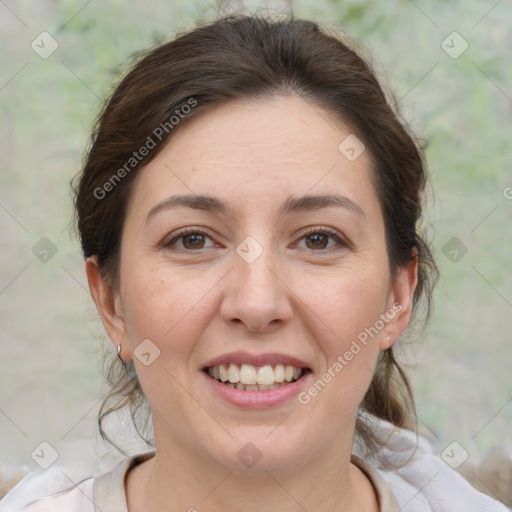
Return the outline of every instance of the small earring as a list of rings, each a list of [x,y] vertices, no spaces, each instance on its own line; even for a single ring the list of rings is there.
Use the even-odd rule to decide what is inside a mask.
[[[391,338],[389,335],[386,340],[388,342],[389,342]]]
[[[121,361],[124,367],[126,368],[126,362],[121,356],[121,345],[120,343],[117,347],[117,356]]]

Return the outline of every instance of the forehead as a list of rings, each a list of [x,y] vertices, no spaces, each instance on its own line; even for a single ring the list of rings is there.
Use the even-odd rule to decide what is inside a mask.
[[[285,196],[313,193],[341,193],[356,202],[368,203],[378,201],[371,183],[371,159],[368,151],[364,151],[355,159],[349,159],[344,152],[344,142],[354,137],[350,127],[319,107],[297,96],[285,96],[265,100],[231,101],[204,111],[188,121],[173,137],[164,149],[139,173],[132,202],[147,209],[155,203],[176,192],[222,196],[248,206],[252,203],[267,204],[275,199],[276,204]]]

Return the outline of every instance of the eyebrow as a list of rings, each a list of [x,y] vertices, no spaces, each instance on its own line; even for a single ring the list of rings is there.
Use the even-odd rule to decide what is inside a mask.
[[[190,195],[178,195],[167,198],[151,208],[146,218],[146,224],[150,219],[152,217],[162,211],[178,207],[186,207],[214,213],[226,213],[233,210],[228,203],[222,200],[209,196],[188,194]]]
[[[323,195],[308,195],[297,197],[288,197],[279,210],[279,213],[283,215],[285,214],[299,212],[315,210],[330,207],[341,207],[352,211],[360,215],[365,216],[364,212],[358,204],[346,197],[338,194],[327,194]]]
[[[290,196],[286,199],[278,210],[279,215],[285,215],[291,213],[296,213],[330,207],[341,207],[352,211],[360,215],[365,216],[364,212],[358,204],[346,197],[338,194],[327,194],[323,195]],[[146,218],[146,223],[155,215],[160,212],[166,210],[179,207],[186,207],[219,214],[225,214],[233,211],[233,208],[226,202],[220,199],[210,196],[189,194],[190,195],[178,195],[172,196],[162,201],[151,208]]]

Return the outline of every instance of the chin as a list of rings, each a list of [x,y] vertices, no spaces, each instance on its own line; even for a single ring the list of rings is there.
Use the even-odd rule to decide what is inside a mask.
[[[214,454],[209,446],[207,450],[214,459],[228,470],[237,474],[276,472],[283,471],[304,463],[309,458],[308,454],[311,448],[310,436],[307,436],[307,432],[292,432],[288,429],[283,428],[277,424],[272,426],[246,427],[239,428],[237,432],[232,432],[233,437],[224,444],[219,444]]]

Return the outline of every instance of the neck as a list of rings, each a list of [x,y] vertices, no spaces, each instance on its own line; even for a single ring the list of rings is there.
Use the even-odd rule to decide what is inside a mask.
[[[263,466],[243,473],[232,471],[209,460],[200,459],[197,453],[190,452],[178,446],[173,446],[168,449],[158,447],[156,456],[129,472],[127,485],[129,511],[163,512],[172,509],[194,512],[233,512],[241,510],[245,512],[258,512],[262,510],[273,512],[303,512],[308,509],[317,512],[352,512],[357,510],[378,511],[377,502],[372,485],[360,470],[350,462],[351,444],[347,446],[332,446],[322,454],[316,454],[315,458],[286,469],[268,470]]]

